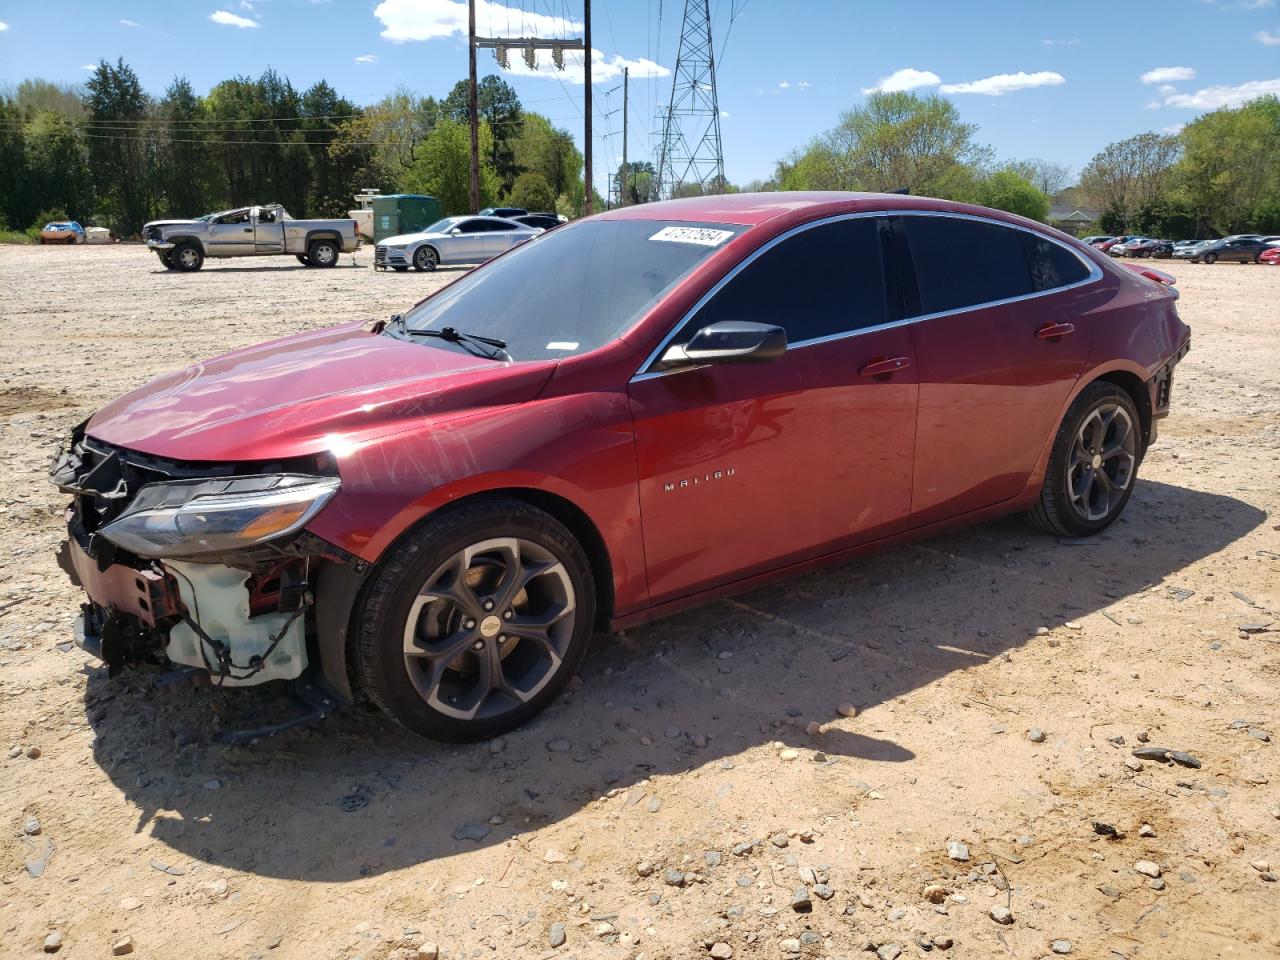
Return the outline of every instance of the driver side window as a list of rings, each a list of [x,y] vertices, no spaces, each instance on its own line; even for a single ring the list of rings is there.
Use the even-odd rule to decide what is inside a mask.
[[[786,330],[788,345],[851,332],[887,322],[879,217],[859,217],[839,220],[804,229],[773,246],[741,269],[691,317],[671,343],[683,345],[701,328],[720,321],[748,321],[779,326]]]

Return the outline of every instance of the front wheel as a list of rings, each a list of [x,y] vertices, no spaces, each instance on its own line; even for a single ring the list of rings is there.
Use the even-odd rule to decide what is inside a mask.
[[[1097,534],[1116,520],[1130,497],[1144,450],[1139,414],[1129,394],[1113,384],[1097,381],[1086,388],[1067,411],[1051,452],[1039,503],[1029,512],[1030,519],[1044,530],[1063,536],[1079,537]]]
[[[196,245],[189,242],[179,244],[170,251],[170,259],[178,270],[189,272],[197,271],[203,266],[204,258],[202,250]]]
[[[373,701],[396,722],[417,735],[454,743],[494,737],[523,723],[551,704],[570,680],[588,646],[595,613],[595,584],[585,553],[570,531],[550,515],[518,500],[487,499],[453,508],[421,526],[397,548],[370,586],[356,638],[356,654],[363,685]]]
[[[435,270],[439,263],[439,256],[437,252],[433,247],[427,246],[422,246],[415,252],[413,260],[414,266],[416,270],[424,272],[430,272]]]
[[[309,258],[306,254],[296,254],[295,256],[298,262],[306,266],[310,266],[312,265]]]
[[[1204,255],[1202,262],[1211,265],[1216,263],[1218,258],[1216,254],[1212,253]]]
[[[172,256],[172,251],[163,251],[158,253],[158,257],[164,267],[168,270],[172,270],[176,269]]]

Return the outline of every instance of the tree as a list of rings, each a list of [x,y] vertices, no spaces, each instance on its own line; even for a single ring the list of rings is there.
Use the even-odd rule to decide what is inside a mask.
[[[1017,214],[1033,220],[1046,221],[1050,208],[1050,199],[1046,193],[1021,176],[1009,170],[1000,170],[977,182],[973,194],[973,200],[980,205]]]
[[[136,74],[121,58],[114,66],[102,60],[88,81],[86,103],[91,119],[96,122],[112,121],[111,133],[95,134],[89,145],[89,159],[98,195],[106,204],[111,221],[118,234],[134,234],[139,231],[149,212],[148,171],[151,167],[147,139],[142,128],[150,102]]]
[[[621,164],[614,176],[613,190],[619,198],[619,205],[632,205],[657,201],[658,197],[658,186],[657,176],[652,163],[647,161],[629,161],[625,168]]]
[[[64,218],[87,222],[93,212],[94,199],[91,175],[84,143],[71,122],[63,115],[48,111],[43,111],[35,115],[27,130],[25,141],[26,189],[30,190],[43,207],[54,208],[64,212]]]
[[[192,217],[205,212],[212,186],[213,168],[204,120],[207,116],[202,101],[186,78],[175,78],[157,107],[161,161],[156,176],[158,192],[162,198],[160,208],[167,216]]]
[[[1145,133],[1109,145],[1092,159],[1082,172],[1080,180],[1081,191],[1094,203],[1101,207],[1117,210],[1126,218],[1139,207],[1159,200],[1169,185],[1173,168],[1179,157],[1180,143],[1176,137]]]
[[[537,172],[545,178],[557,197],[569,192],[572,184],[580,179],[583,167],[583,157],[574,144],[573,137],[568,131],[554,127],[550,120],[539,114],[530,112],[523,115],[519,139],[514,142],[515,163],[519,170]]]
[[[1038,158],[1030,158],[1025,160],[1011,160],[1002,165],[1002,169],[1012,172],[1031,184],[1049,197],[1055,197],[1069,187],[1071,179],[1071,169],[1066,165]]]
[[[338,123],[336,134],[329,148],[331,155],[339,165],[352,171],[351,185],[357,188],[370,187],[390,191],[399,187],[414,163],[416,150],[431,132],[441,115],[440,103],[433,97],[420,98],[402,86],[374,105],[351,112],[359,115]]]
[[[512,205],[532,211],[550,211],[554,209],[556,201],[556,194],[541,173],[527,172],[518,176],[509,195]]]
[[[484,151],[498,176],[504,193],[509,193],[520,171],[515,158],[515,145],[521,135],[522,106],[513,88],[499,77],[488,74],[477,83],[477,106],[480,119],[489,124],[492,134],[491,145]],[[470,119],[469,81],[458,81],[442,104],[442,113],[453,120],[466,125]]]
[[[1275,222],[1267,211],[1280,204],[1280,98],[1268,95],[1234,109],[1226,108],[1206,114],[1187,126],[1182,133],[1186,151],[1178,168],[1179,177],[1194,216],[1205,227],[1222,234],[1258,229]]]
[[[470,145],[468,124],[450,120],[440,120],[419,148],[414,164],[405,177],[404,184],[407,190],[431,195],[440,200],[447,215],[471,212],[469,195],[470,181]],[[479,129],[481,161],[480,170],[480,206],[492,205],[497,201],[501,184],[488,159],[492,136],[487,123],[481,123]]]

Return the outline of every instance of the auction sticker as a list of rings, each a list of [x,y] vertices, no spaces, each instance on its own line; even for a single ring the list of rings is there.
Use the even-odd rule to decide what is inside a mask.
[[[666,227],[649,238],[654,241],[688,243],[711,247],[719,246],[734,235],[733,231],[696,227]]]

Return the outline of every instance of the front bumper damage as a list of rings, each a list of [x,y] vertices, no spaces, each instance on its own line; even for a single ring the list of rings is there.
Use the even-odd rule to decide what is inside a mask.
[[[117,448],[87,436],[82,424],[53,462],[50,479],[73,499],[66,513],[67,535],[59,554],[59,565],[87,595],[75,628],[75,645],[106,663],[113,674],[131,664],[148,664],[165,670],[157,682],[247,686],[286,680],[310,708],[305,723],[353,698],[344,655],[350,614],[367,572],[367,563],[305,531],[223,554],[180,559],[146,558],[129,552],[102,535],[103,528],[122,515],[142,490],[150,485],[189,480],[220,480],[291,471],[334,472],[337,468],[324,456],[274,463],[179,463]]]
[[[175,243],[154,239],[150,239],[145,243],[149,249],[156,252],[173,250]]]

